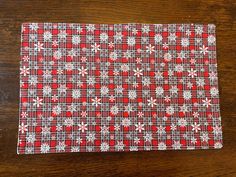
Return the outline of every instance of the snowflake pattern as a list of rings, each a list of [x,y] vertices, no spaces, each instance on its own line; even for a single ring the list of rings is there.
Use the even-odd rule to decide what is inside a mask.
[[[20,72],[20,113],[18,145],[18,154],[26,154],[68,152],[89,152],[157,150],[176,150],[222,148],[222,135],[217,74],[215,26],[211,24],[207,25],[193,24],[78,24],[56,23],[23,23],[22,30]]]

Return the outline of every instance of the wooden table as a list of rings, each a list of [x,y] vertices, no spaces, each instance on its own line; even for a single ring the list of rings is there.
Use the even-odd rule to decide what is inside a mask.
[[[44,1],[17,0],[13,1],[9,0],[1,0],[0,5],[1,28],[0,33],[0,176],[48,176],[90,176],[182,176],[236,176],[236,73],[236,1],[213,1],[180,1],[150,1],[146,0],[128,1],[114,0],[110,1],[106,0],[76,1],[69,2],[48,0]],[[17,155],[16,150],[18,123],[19,81],[20,37],[20,26],[22,22],[65,22],[88,23],[125,23],[129,22],[146,23],[212,23],[216,24],[217,30],[217,46],[221,109],[223,128],[224,147],[220,150],[173,151],[132,152],[110,153],[75,153],[40,155]]]

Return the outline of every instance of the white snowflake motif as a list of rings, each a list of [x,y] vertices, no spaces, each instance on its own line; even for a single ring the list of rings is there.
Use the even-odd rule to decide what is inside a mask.
[[[208,142],[209,138],[210,139],[207,132],[203,132],[202,134],[201,132],[201,137],[200,135],[201,141],[206,142]]]
[[[100,41],[102,42],[106,42],[108,40],[108,36],[107,33],[101,33],[100,36]]]
[[[205,47],[204,45],[201,47],[199,47],[200,51],[200,54],[206,55],[204,54],[208,53],[208,47]]]
[[[138,151],[138,147],[136,146],[132,146],[132,144],[129,148],[130,151]]]
[[[109,91],[108,87],[106,86],[102,86],[100,89],[101,95],[107,95]]]
[[[87,31],[90,32],[94,32],[95,28],[95,25],[93,24],[88,24],[86,27]]]
[[[163,95],[164,91],[164,89],[160,86],[156,87],[156,90],[155,91],[157,96],[159,96]]]
[[[76,56],[77,55],[75,49],[72,49],[68,51],[68,56],[70,56],[72,58]]]
[[[161,124],[158,128],[157,126],[157,132],[160,136],[161,135],[166,133],[165,128],[165,126],[164,128]]]
[[[190,76],[192,78],[193,78],[198,75],[197,74],[196,72],[198,72],[192,68],[189,70],[188,71],[189,74],[187,75]]]
[[[138,112],[138,114],[137,114],[139,118],[143,117],[144,115],[144,113],[142,112]]]
[[[22,112],[21,115],[22,118],[27,118],[28,117],[28,113],[26,112]]]
[[[150,43],[147,47],[146,45],[146,52],[150,54],[152,54],[152,52],[156,51],[154,50],[155,46],[152,46]]]
[[[130,100],[131,99],[132,100],[136,98],[137,96],[136,91],[134,90],[130,90],[128,94]]]
[[[50,41],[52,39],[52,35],[51,32],[47,31],[45,33],[44,31],[43,39],[44,37],[44,41]]]
[[[50,130],[52,128],[45,126],[41,128],[43,130],[41,132],[43,136],[49,135],[51,133]]]
[[[61,131],[62,130],[62,126],[59,124],[57,124],[56,129],[57,131]]]
[[[74,65],[70,62],[66,62],[68,63],[65,63],[65,69],[68,71],[72,71],[74,69]]]
[[[35,133],[29,133],[26,138],[27,142],[30,143],[34,143],[36,139],[35,137]]]
[[[222,134],[222,128],[220,126],[216,125],[217,126],[213,127],[213,133],[216,135]]]
[[[210,105],[211,107],[211,100],[210,100],[207,98],[204,99],[206,100],[202,100],[203,104],[203,107],[204,105],[207,109]]]
[[[164,98],[165,103],[166,102],[170,102],[171,101],[170,96],[166,95]]]
[[[211,35],[209,35],[208,38],[208,43],[211,44],[215,43],[216,39],[215,36]]]
[[[142,81],[143,85],[144,86],[150,87],[148,86],[151,84],[150,79],[149,77],[143,77]]]
[[[39,98],[39,97],[36,97],[36,99],[33,99],[33,103],[34,101],[33,106],[35,106],[39,107],[44,104],[41,102],[44,100]]]
[[[114,40],[117,41],[121,41],[123,36],[121,32],[116,32],[116,34],[114,36]]]
[[[65,142],[59,142],[57,146],[56,145],[56,150],[59,151],[65,151],[65,146],[66,148]]]
[[[171,93],[172,94],[178,94],[178,90],[180,90],[176,87],[178,86],[173,86],[173,84],[169,90]]]
[[[161,34],[156,34],[154,38],[156,44],[157,43],[161,43],[163,38]]]
[[[120,125],[116,124],[114,126],[114,130],[116,131],[120,131]]]
[[[88,85],[90,85],[94,86],[94,85],[96,82],[95,77],[92,76],[88,78],[87,81]]]
[[[24,76],[27,76],[29,73],[29,68],[26,68],[26,66],[23,66],[23,68],[20,68],[20,74]]]
[[[109,144],[105,142],[102,142],[100,146],[100,150],[103,152],[105,152],[109,150]]]
[[[71,148],[71,152],[79,152],[80,150],[79,151],[79,146],[72,146]]]
[[[187,122],[184,118],[180,118],[178,121],[178,125],[181,127],[185,127],[187,124]]]
[[[183,93],[183,98],[186,100],[190,100],[192,96],[191,91],[184,90]]]
[[[138,35],[138,30],[135,28],[132,29],[132,34],[136,35],[137,33]]]
[[[67,91],[67,89],[66,84],[61,84],[58,89],[59,92],[62,93],[66,93]]]
[[[114,61],[118,59],[118,56],[116,52],[114,51],[110,53],[109,56],[112,61]]]
[[[79,74],[83,76],[84,77],[87,73],[88,75],[87,71],[86,67],[85,69],[84,66],[82,66],[82,67],[77,70],[79,70]]]
[[[180,106],[180,112],[183,112],[183,114],[186,114],[184,113],[189,112],[188,107],[187,105],[183,104],[184,105]]]
[[[119,111],[119,108],[115,105],[116,106],[112,106],[110,110],[110,111],[113,115],[117,115]]]
[[[143,70],[138,68],[133,70],[134,72],[134,76],[137,76],[138,78],[143,75],[142,71]]]
[[[22,134],[27,131],[28,131],[28,125],[23,123],[23,121],[19,126],[19,132],[23,133]]]
[[[193,116],[194,118],[198,118],[199,114],[198,112],[193,112]]]
[[[95,133],[89,133],[86,137],[87,141],[90,142],[94,143],[95,138],[96,140]]]
[[[39,27],[38,24],[39,23],[31,23],[30,25],[29,23],[29,28],[33,31],[37,31]]]
[[[142,28],[142,32],[145,33],[149,33],[150,30],[149,25],[144,25]]]
[[[214,145],[214,148],[219,149],[223,147],[222,143],[218,142],[217,141]]]
[[[192,144],[196,144],[197,143],[197,139],[195,137],[191,137],[191,142]]]
[[[66,39],[67,35],[66,31],[65,30],[61,30],[58,34],[58,38],[61,40],[62,39]]]
[[[155,78],[158,80],[163,79],[163,73],[159,71],[157,72],[155,72]]]
[[[80,41],[80,36],[78,35],[73,35],[72,38],[72,44],[77,45],[79,44],[81,40]]]
[[[187,38],[182,38],[181,41],[181,45],[184,47],[188,47],[189,45],[189,39]]]
[[[197,78],[197,82],[196,80],[197,86],[202,87],[206,84],[205,83],[204,79],[200,78]]]
[[[160,142],[158,145],[158,150],[166,150],[167,148],[166,144],[164,142]]]
[[[181,145],[182,146],[180,142],[181,141],[174,141],[173,145],[172,143],[172,148],[176,150],[181,149]]]
[[[124,52],[124,59],[125,57],[128,61],[128,59],[132,58],[132,55],[130,50],[126,50],[128,51]]]
[[[50,149],[50,145],[49,147],[48,143],[42,143],[40,149],[41,153],[48,153]]]
[[[172,106],[167,106],[166,109],[166,113],[170,115],[173,115],[174,113],[174,107]]]
[[[72,98],[76,99],[80,98],[81,94],[81,91],[78,89],[73,89],[72,92]]]
[[[87,129],[87,124],[84,124],[84,122],[82,122],[78,124],[79,128],[79,132],[80,130],[83,134]]]
[[[175,131],[177,128],[177,126],[173,123],[172,122],[171,126],[170,126],[172,131]]]
[[[176,41],[176,40],[177,37],[175,33],[170,33],[169,37],[168,35],[168,40],[171,41]]]
[[[124,118],[121,123],[124,127],[129,127],[131,125],[131,121],[127,118]]]
[[[49,85],[45,85],[43,88],[43,94],[46,95],[50,95],[52,91],[51,87]]]
[[[164,56],[164,60],[168,62],[171,61],[172,57],[173,56],[169,53],[165,53]]]
[[[184,69],[182,65],[178,64],[175,66],[175,71],[179,73],[182,72],[183,72]]]
[[[78,137],[77,139],[76,137],[76,143],[80,144],[84,142],[83,141],[82,138]]]
[[[200,125],[201,124],[197,124],[195,121],[194,124],[190,125],[192,126],[192,131],[195,131],[196,133],[201,130]]]
[[[53,53],[53,57],[58,60],[61,59],[62,55],[62,52],[59,50],[58,50]]]
[[[96,43],[91,45],[92,51],[94,51],[96,54],[99,50],[100,52],[100,45],[99,45]]]
[[[125,146],[123,142],[124,141],[117,141],[117,144],[115,146],[116,150],[119,151],[123,151],[124,150],[124,146]]]
[[[135,37],[128,37],[127,40],[127,44],[130,46],[134,46],[135,44]]]
[[[123,89],[122,85],[117,85],[117,87],[115,89],[116,94],[123,94],[124,87]]]
[[[47,71],[43,71],[43,78],[47,79],[51,79],[52,77],[51,71],[49,70],[45,70]]]
[[[25,56],[22,58],[24,62],[28,62],[29,60],[29,56]]]
[[[145,140],[145,142],[151,142],[153,138],[152,135],[152,133],[146,132],[147,133],[143,136]]]
[[[108,127],[104,125],[105,126],[99,127],[101,128],[101,132],[103,135],[108,134],[109,134],[109,127]]]
[[[73,104],[66,106],[68,107],[68,111],[72,113],[71,114],[76,111],[76,106],[72,103]]]
[[[66,127],[70,127],[74,125],[74,122],[72,118],[67,118],[66,120],[65,118],[64,124]]]
[[[134,143],[137,144],[141,143],[140,142],[140,138],[136,137],[134,139]]]
[[[57,115],[61,114],[61,110],[62,111],[60,106],[59,105],[55,105],[57,106],[54,106],[52,110],[53,114]]]
[[[144,124],[141,124],[141,122],[138,122],[138,124],[135,124],[136,130],[137,131],[140,133],[144,130],[146,130],[144,128]]]
[[[218,96],[219,92],[219,90],[215,87],[211,87],[210,92],[211,96],[214,97]]]
[[[37,44],[34,44],[35,50],[39,52],[43,49],[45,49],[43,47],[43,43],[38,42]]]
[[[216,80],[217,78],[217,73],[213,72],[209,73],[209,76],[210,80]]]
[[[99,107],[97,106],[101,105],[101,99],[100,99],[97,97],[93,98],[95,99],[91,99],[92,101],[92,105],[95,105],[95,107]]]
[[[128,72],[129,70],[129,65],[127,64],[122,64],[121,67],[121,71],[124,72]]]
[[[196,34],[197,34],[201,35],[203,32],[203,27],[201,26],[196,26],[195,29]]]
[[[151,98],[147,100],[148,102],[148,106],[155,107],[153,106],[157,105],[156,100],[155,98],[154,100],[152,96]]]

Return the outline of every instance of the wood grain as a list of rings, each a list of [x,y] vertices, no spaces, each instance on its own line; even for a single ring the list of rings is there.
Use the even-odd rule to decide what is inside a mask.
[[[0,176],[102,176],[194,176],[236,176],[236,82],[236,42],[235,38],[236,34],[236,1],[197,1],[182,1],[153,1],[146,0],[129,1],[113,0],[69,1],[43,1],[17,0],[13,1],[9,0],[0,0],[0,65]],[[216,24],[217,30],[217,50],[220,91],[221,111],[223,126],[224,147],[220,150],[173,151],[132,152],[118,153],[76,153],[60,154],[38,155],[16,155],[17,132],[18,124],[19,78],[20,26],[22,22],[59,22],[92,23],[126,23],[130,22],[145,23],[212,23]]]

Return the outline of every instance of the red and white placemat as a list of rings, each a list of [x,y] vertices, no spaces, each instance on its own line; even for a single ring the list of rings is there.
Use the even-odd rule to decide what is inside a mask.
[[[211,24],[206,25],[196,24],[87,24],[53,23],[24,23],[22,27],[20,71],[20,95],[18,153],[25,154],[67,152],[122,151],[161,150],[180,150],[222,148],[222,138],[217,71],[215,26]]]

